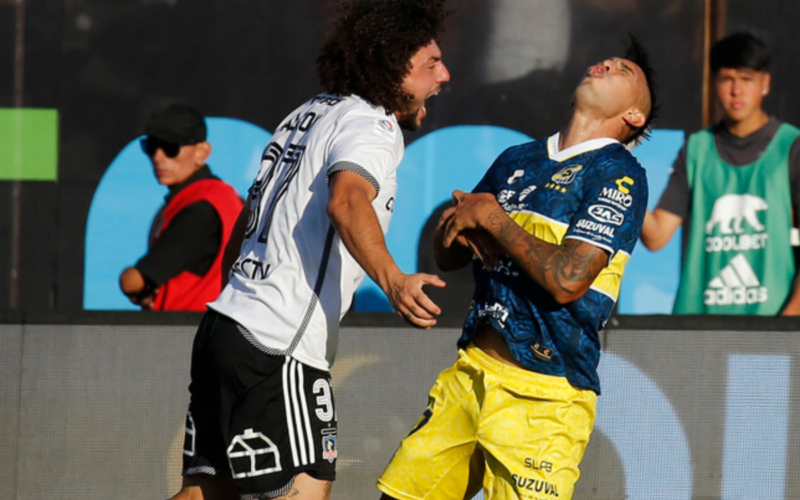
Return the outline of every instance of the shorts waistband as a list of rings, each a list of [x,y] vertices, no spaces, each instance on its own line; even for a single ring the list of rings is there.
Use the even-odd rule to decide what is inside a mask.
[[[466,348],[461,351],[466,358],[483,370],[488,373],[494,374],[506,379],[511,379],[523,383],[534,384],[539,387],[562,390],[569,390],[578,392],[582,392],[585,390],[575,388],[569,383],[565,377],[544,374],[505,363],[490,356],[478,347],[470,342]]]

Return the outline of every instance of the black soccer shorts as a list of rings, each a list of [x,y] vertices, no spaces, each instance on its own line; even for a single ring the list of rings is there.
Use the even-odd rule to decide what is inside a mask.
[[[309,367],[288,356],[268,354],[245,338],[239,325],[230,318],[209,310],[201,322],[193,344],[189,408],[187,412],[183,462],[183,475],[231,473],[243,498],[270,498],[284,494],[291,488],[295,476],[302,471],[319,480],[334,480],[337,454],[337,422],[329,372]]]

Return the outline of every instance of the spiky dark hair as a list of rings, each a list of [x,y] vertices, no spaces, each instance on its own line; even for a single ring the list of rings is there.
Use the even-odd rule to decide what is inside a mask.
[[[401,90],[401,82],[410,70],[410,58],[421,48],[433,40],[437,40],[444,30],[444,21],[453,11],[446,9],[444,0],[338,0],[336,4],[337,13],[332,23],[332,29],[321,48],[317,61],[317,73],[323,88],[330,93],[344,95],[356,94],[376,105],[382,106],[389,112],[403,109],[408,96]]]
[[[659,107],[657,96],[657,86],[655,80],[656,73],[654,69],[650,64],[648,53],[635,35],[628,33],[624,58],[630,60],[640,67],[645,77],[650,97],[650,111],[643,126],[634,130],[634,132],[627,142],[630,144],[638,144],[650,137],[650,128],[658,113]]]

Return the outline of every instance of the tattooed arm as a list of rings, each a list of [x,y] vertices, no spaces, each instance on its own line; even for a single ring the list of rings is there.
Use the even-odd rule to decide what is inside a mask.
[[[443,231],[442,245],[449,247],[464,230],[482,230],[489,234],[512,260],[532,279],[550,293],[558,303],[565,304],[578,299],[583,296],[599,273],[608,264],[608,254],[603,250],[591,244],[576,239],[565,239],[561,246],[546,242],[528,233],[509,217],[496,201],[494,196],[488,193],[467,194],[460,191],[454,191],[454,198],[458,201]]]

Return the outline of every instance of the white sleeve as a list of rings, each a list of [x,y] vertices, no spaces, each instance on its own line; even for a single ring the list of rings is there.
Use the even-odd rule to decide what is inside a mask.
[[[342,117],[337,125],[338,132],[331,142],[325,174],[329,176],[334,172],[346,170],[359,174],[367,180],[380,192],[382,181],[393,175],[403,156],[403,138],[398,125],[393,116],[382,116],[359,114],[350,114]]]

